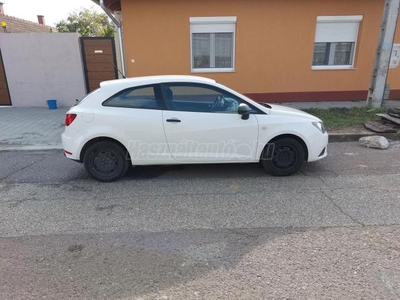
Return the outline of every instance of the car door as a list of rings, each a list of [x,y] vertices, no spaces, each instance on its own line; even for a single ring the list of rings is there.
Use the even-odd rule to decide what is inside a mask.
[[[255,160],[258,138],[258,122],[256,116],[252,114],[246,121],[238,112],[238,106],[243,100],[221,89],[211,85],[192,83],[170,83],[161,85],[167,109],[163,111],[163,119],[166,138],[172,157],[176,160],[182,162],[204,163],[227,162],[250,162]]]
[[[107,107],[107,117],[109,120],[104,123],[112,124],[112,130],[117,138],[125,144],[129,152],[131,159],[133,165],[156,164],[160,164],[169,163],[174,161],[170,153],[165,137],[162,113],[164,106],[159,85],[146,85],[125,89],[111,97],[103,103],[103,107]]]

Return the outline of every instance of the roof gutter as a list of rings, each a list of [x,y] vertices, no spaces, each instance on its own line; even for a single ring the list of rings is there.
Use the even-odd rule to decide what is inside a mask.
[[[119,39],[119,44],[122,69],[122,73],[121,71],[123,77],[126,78],[125,58],[124,51],[123,43],[122,30],[122,22],[118,20],[117,19],[108,8],[109,7],[105,7],[104,0],[100,0],[99,2],[101,7],[104,11],[110,18],[117,28],[117,31]]]

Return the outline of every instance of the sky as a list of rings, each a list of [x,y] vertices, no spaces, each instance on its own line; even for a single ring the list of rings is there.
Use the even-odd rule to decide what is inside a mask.
[[[46,25],[53,26],[62,19],[66,19],[70,13],[83,7],[88,8],[94,7],[96,11],[102,12],[101,8],[90,0],[0,0],[3,4],[5,14],[11,16],[16,17],[35,22],[37,22],[37,15],[44,15],[45,19]]]

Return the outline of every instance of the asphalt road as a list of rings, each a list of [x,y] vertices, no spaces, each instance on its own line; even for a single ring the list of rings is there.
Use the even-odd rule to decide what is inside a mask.
[[[306,165],[300,174],[285,178],[276,178],[266,175],[258,165],[209,165],[138,167],[131,170],[126,178],[114,183],[99,183],[89,178],[81,165],[67,160],[59,151],[0,152],[0,299],[326,299],[400,299],[400,143],[395,143],[386,151],[363,148],[355,143],[330,144],[328,157],[322,161]]]

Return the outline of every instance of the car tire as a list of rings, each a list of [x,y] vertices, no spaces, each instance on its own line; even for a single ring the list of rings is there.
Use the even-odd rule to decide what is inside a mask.
[[[84,166],[87,172],[95,179],[102,182],[111,182],[123,177],[126,173],[129,167],[129,161],[126,155],[126,150],[115,142],[107,141],[100,141],[90,146],[85,153],[83,158]]]
[[[292,138],[283,138],[268,144],[264,149],[261,160],[262,165],[266,171],[270,174],[274,176],[287,176],[291,175],[296,172],[300,169],[305,159],[305,151],[302,145],[296,140]]]

